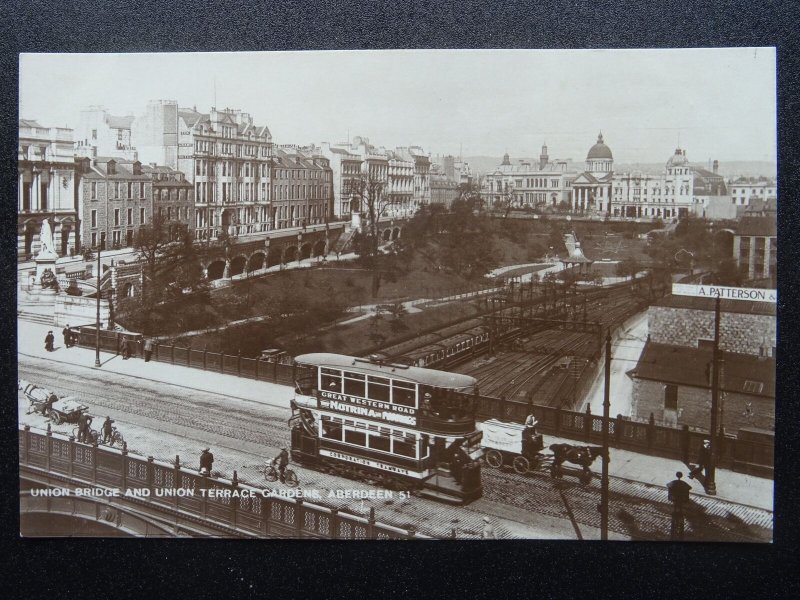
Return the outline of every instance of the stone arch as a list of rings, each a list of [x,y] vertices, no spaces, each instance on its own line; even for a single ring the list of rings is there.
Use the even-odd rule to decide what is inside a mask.
[[[391,237],[391,234],[392,230],[390,229],[384,229],[382,233],[382,237],[383,241],[389,241]]]
[[[225,262],[222,260],[216,260],[209,264],[207,268],[207,277],[209,281],[220,279],[223,277],[225,269]]]
[[[264,267],[265,256],[263,252],[256,252],[248,259],[247,264],[247,270],[250,272],[258,270]]]
[[[232,259],[230,263],[230,268],[229,272],[231,277],[232,276],[243,274],[247,261],[245,257],[240,255]]]
[[[268,252],[266,263],[267,268],[275,266],[281,264],[281,250],[276,247],[271,247]]]
[[[319,240],[314,244],[313,251],[313,256],[316,257],[321,256],[325,256],[326,252],[326,244],[325,240]]]
[[[300,251],[300,259],[307,259],[311,257],[313,245],[310,242],[306,242],[301,246]]]
[[[400,229],[399,227],[395,227],[392,231],[391,235],[391,239],[393,240],[397,240],[400,236]]]
[[[290,246],[285,249],[283,262],[286,263],[291,262],[297,260],[298,254],[298,250],[296,246]]]

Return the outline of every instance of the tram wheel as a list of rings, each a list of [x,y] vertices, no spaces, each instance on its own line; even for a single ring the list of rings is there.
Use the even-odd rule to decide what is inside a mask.
[[[520,474],[526,474],[530,467],[530,462],[526,457],[522,456],[516,456],[513,461],[513,465],[514,471]]]
[[[486,462],[491,466],[495,468],[500,468],[503,463],[503,456],[499,451],[492,449],[487,452],[486,457]]]

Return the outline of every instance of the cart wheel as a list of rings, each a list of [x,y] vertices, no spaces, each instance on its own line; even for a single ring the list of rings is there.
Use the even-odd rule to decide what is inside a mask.
[[[121,433],[115,431],[110,440],[110,445],[113,446],[117,443],[120,447],[124,444],[124,439]]]
[[[52,422],[56,425],[60,425],[62,421],[61,417],[58,412],[54,411],[50,411],[50,418]]]
[[[285,483],[291,487],[296,487],[298,484],[298,479],[296,474],[293,470],[287,469],[285,472]]]
[[[513,461],[513,465],[514,471],[519,474],[523,474],[527,473],[530,467],[529,461],[526,457],[522,456],[516,456]]]
[[[269,482],[274,482],[277,480],[278,476],[276,469],[268,465],[265,470],[265,479]]]
[[[491,466],[495,468],[500,468],[503,463],[503,456],[499,451],[492,449],[487,452],[486,457],[486,462]]]

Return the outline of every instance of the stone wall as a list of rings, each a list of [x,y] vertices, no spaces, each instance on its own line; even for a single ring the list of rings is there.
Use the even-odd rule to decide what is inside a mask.
[[[60,327],[70,324],[72,326],[88,325],[96,323],[96,298],[91,298],[76,296],[71,296],[64,293],[59,293],[55,299],[54,318],[54,325]],[[100,319],[102,328],[108,328],[109,320],[109,304],[107,299],[101,299],[100,304]]]
[[[698,339],[714,340],[714,311],[709,311],[659,306],[651,306],[648,311],[648,329],[651,341],[657,343],[691,347],[698,347]],[[720,348],[725,351],[759,356],[762,345],[766,346],[768,355],[774,356],[773,349],[776,345],[777,319],[773,316],[742,313],[728,313],[722,312],[720,318]]]
[[[664,409],[665,386],[662,382],[638,379],[634,379],[633,388],[633,406],[632,415],[638,419],[649,419],[651,412],[657,425],[679,426],[686,425],[692,428],[708,429],[710,425],[711,390],[686,386],[678,386],[677,411],[674,421],[668,410],[666,416]],[[728,392],[724,392],[721,403],[721,411],[723,424],[727,432],[735,434],[740,427],[755,427],[774,431],[775,403],[773,399]]]

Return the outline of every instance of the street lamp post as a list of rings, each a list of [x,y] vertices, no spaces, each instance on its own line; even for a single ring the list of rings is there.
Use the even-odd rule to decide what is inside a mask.
[[[98,245],[97,252],[97,262],[96,285],[96,337],[95,341],[96,348],[95,367],[101,367],[100,356],[100,294],[101,296],[100,287],[100,283],[101,275],[100,271],[101,267],[101,250]]]
[[[609,439],[608,434],[610,410],[610,388],[611,366],[611,337],[609,331],[606,336],[605,345],[604,399],[603,400],[603,419],[602,423],[603,429],[602,444],[603,442],[603,456],[601,480],[601,540],[608,540],[608,518],[609,508],[608,504],[609,496]]]
[[[719,408],[720,384],[720,356],[719,346],[721,301],[718,295],[715,302],[714,342],[712,356],[712,396],[711,403],[710,436],[711,446],[705,472],[705,490],[708,495],[716,495],[715,472],[716,463],[719,455],[718,449],[719,437],[717,431],[717,424]]]

